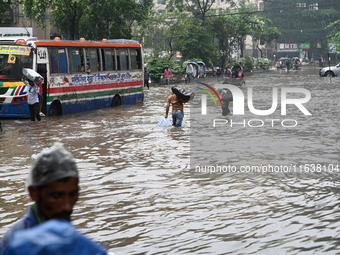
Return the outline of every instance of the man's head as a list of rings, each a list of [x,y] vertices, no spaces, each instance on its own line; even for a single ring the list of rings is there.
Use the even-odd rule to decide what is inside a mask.
[[[79,187],[79,177],[77,167],[74,159],[71,153],[64,149],[63,144],[57,143],[49,149],[46,149],[41,152],[33,163],[32,168],[27,183],[29,193],[33,201],[35,201],[41,214],[47,219],[64,219],[70,221],[70,217],[74,206],[78,199]]]
[[[27,78],[28,79],[26,79],[28,83],[32,86],[36,85],[34,83],[34,82]]]

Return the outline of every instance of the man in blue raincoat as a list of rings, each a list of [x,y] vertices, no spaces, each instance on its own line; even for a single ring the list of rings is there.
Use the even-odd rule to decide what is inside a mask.
[[[14,235],[18,232],[35,227],[50,220],[55,219],[64,220],[70,222],[73,208],[78,199],[79,187],[79,177],[76,163],[71,153],[65,149],[61,143],[57,143],[49,149],[43,150],[37,157],[32,166],[27,182],[28,191],[30,196],[34,203],[28,210],[25,216],[12,226],[0,241],[0,255],[4,255]]]
[[[65,255],[106,255],[106,251],[98,244],[89,239],[78,231],[67,220],[51,220],[26,230],[18,231],[14,234],[6,250],[5,255],[56,255],[60,254]]]

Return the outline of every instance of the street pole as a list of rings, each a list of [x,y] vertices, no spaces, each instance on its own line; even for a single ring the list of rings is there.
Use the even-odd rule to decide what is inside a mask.
[[[328,51],[328,57],[329,69],[330,71],[330,61],[331,59]],[[330,84],[331,82],[332,74],[331,76],[330,74]]]

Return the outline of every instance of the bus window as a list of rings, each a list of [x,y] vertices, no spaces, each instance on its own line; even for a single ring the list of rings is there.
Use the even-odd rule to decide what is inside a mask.
[[[82,49],[74,48],[68,48],[68,54],[69,68],[69,72],[72,73],[80,72],[81,70],[82,61],[84,63],[82,60],[83,56]]]
[[[117,50],[113,49],[111,50],[112,54],[113,68],[113,70],[121,70],[117,67],[119,67],[116,51]]]
[[[120,66],[120,69],[118,70],[128,70],[129,66],[129,58],[127,49],[119,49],[118,52],[117,57],[117,61]]]
[[[23,64],[23,68],[28,68],[32,69],[33,61],[33,52],[31,52],[29,57],[25,56],[23,56],[22,55],[21,60]]]
[[[98,67],[98,71],[103,71],[102,66],[103,68],[103,59],[101,54],[99,53],[101,53],[100,49],[97,49],[97,55],[98,61],[97,65]]]
[[[130,67],[130,63],[129,58],[130,60],[129,52],[130,51],[126,49],[125,51],[126,55],[125,53],[126,59],[126,69],[128,70],[132,69]]]
[[[59,63],[59,73],[67,73],[68,67],[67,68],[67,63],[66,50],[64,48],[60,48],[58,49]]]
[[[130,57],[131,65],[131,69],[137,69],[141,68],[140,61],[140,57],[139,50],[135,49],[130,49]]]
[[[87,49],[86,50],[86,57],[87,65],[90,65],[85,69],[92,71],[90,72],[94,72],[98,71],[98,61],[97,52],[95,48],[89,48]]]
[[[50,73],[59,73],[59,66],[58,49],[56,48],[49,48],[48,51],[50,66]]]
[[[107,49],[102,49],[102,50],[104,53],[103,59],[104,65],[103,64],[104,69],[102,70],[107,71],[111,71],[115,70],[112,68],[114,67],[113,63],[112,54],[111,50]]]
[[[102,71],[106,71],[107,70],[106,67],[105,53],[105,49],[100,49],[101,63],[102,61],[101,65],[102,63]]]
[[[136,53],[136,69],[142,69],[143,65],[142,64],[142,57],[141,50],[139,49],[135,49]]]
[[[11,78],[20,79],[22,76],[22,72],[23,64],[21,60],[20,56],[13,56],[11,57],[12,59],[14,58],[13,62],[9,65],[11,66],[10,71],[8,77]],[[9,60],[10,62],[10,59]]]
[[[33,58],[32,50],[29,54],[29,48],[26,48],[22,50],[20,49],[16,49],[20,47],[10,46],[6,46],[4,47],[0,46],[2,49],[0,55],[0,79],[3,80],[9,79],[14,80],[21,80],[22,76],[22,69],[25,68],[32,68]]]
[[[119,54],[120,50],[114,50],[115,54],[113,52],[113,59],[116,55],[116,58],[117,70],[121,70],[122,69],[121,67],[121,63],[120,58],[121,60],[120,53]]]

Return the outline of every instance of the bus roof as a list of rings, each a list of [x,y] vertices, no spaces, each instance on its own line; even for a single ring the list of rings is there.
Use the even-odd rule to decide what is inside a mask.
[[[27,44],[30,42],[35,45],[40,46],[71,46],[77,47],[75,46],[82,47],[123,47],[141,47],[140,43],[136,40],[122,39],[110,39],[108,40],[104,39],[101,41],[97,41],[75,40],[62,40],[58,39],[50,40],[40,40],[36,37],[18,36],[11,37],[0,37],[0,43],[8,43],[13,44],[17,42],[19,44]]]

